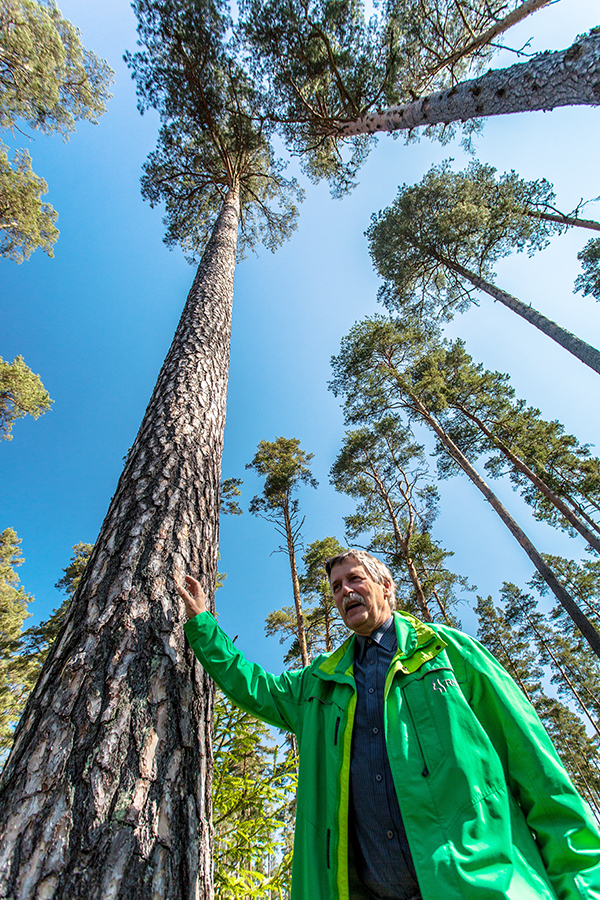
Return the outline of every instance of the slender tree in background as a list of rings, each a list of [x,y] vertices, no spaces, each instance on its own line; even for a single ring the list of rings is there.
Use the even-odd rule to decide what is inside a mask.
[[[0,896],[92,897],[128,898],[146,893],[201,900],[212,897],[210,740],[212,687],[184,642],[184,613],[173,584],[187,572],[202,575],[212,605],[217,562],[220,469],[227,385],[233,281],[239,222],[246,246],[260,237],[272,248],[290,232],[295,217],[295,186],[282,178],[259,113],[258,98],[227,52],[224,41],[230,22],[223,7],[198,0],[136,2],[141,50],[127,59],[135,72],[141,107],[155,106],[163,122],[157,149],[147,161],[143,189],[152,202],[166,201],[167,242],[179,241],[191,257],[207,242],[180,323],[84,575],[19,726],[0,786]]]
[[[357,512],[345,518],[348,540],[353,542],[362,535],[370,535],[369,550],[383,555],[398,584],[399,603],[425,621],[440,619],[448,624],[456,624],[450,619],[448,607],[431,576],[430,556],[433,549],[439,550],[429,533],[437,512],[438,495],[430,476],[423,446],[417,443],[410,429],[402,424],[398,416],[388,414],[355,430],[347,431],[342,448],[331,470],[332,482],[337,489],[355,498],[358,502]],[[432,610],[431,603],[438,605]]]
[[[108,64],[82,46],[78,29],[63,17],[54,3],[31,0],[0,0],[0,130],[19,131],[25,126],[48,134],[59,132],[66,140],[78,120],[85,119],[95,122],[105,112],[113,73]],[[57,214],[50,204],[41,201],[41,196],[47,192],[47,184],[31,170],[31,158],[27,150],[17,150],[11,163],[5,145],[0,141],[0,255],[21,262],[40,246],[50,257],[59,233],[55,226]]]
[[[537,517],[572,533],[578,532],[596,551],[600,552],[600,525],[593,517],[600,503],[600,460],[592,457],[588,446],[580,444],[576,437],[564,433],[564,427],[557,421],[549,422],[543,419],[539,410],[527,406],[524,400],[517,400],[508,375],[489,371],[474,363],[459,339],[434,345],[413,374],[413,381],[427,406],[435,415],[456,446],[472,462],[483,454],[487,456],[484,468],[495,478],[508,472],[514,487],[520,487],[522,495]],[[456,472],[458,466],[438,442],[438,473],[445,477]]]
[[[346,420],[350,423],[380,416],[388,410],[402,410],[410,421],[416,421],[430,428],[446,451],[480,491],[513,535],[557,598],[567,611],[596,654],[600,657],[600,635],[595,626],[582,611],[527,536],[470,462],[454,443],[430,409],[425,405],[414,373],[419,371],[423,360],[431,348],[431,336],[414,323],[376,317],[356,324],[342,343],[340,354],[332,360],[334,375],[331,387],[335,394],[345,396]]]
[[[456,311],[463,311],[475,302],[474,291],[484,291],[545,333],[591,368],[600,373],[600,352],[526,304],[497,287],[492,281],[494,263],[513,252],[528,249],[531,254],[547,245],[550,234],[562,228],[558,223],[527,214],[529,210],[550,205],[553,199],[552,187],[546,181],[524,182],[512,172],[496,180],[494,168],[473,161],[465,172],[453,173],[447,162],[438,167],[432,167],[419,184],[401,188],[394,203],[374,217],[368,232],[371,253],[376,269],[386,281],[379,295],[389,309],[448,321]]]
[[[539,651],[539,641],[529,622],[520,613],[523,600],[528,604],[531,598],[521,594],[514,585],[504,584],[502,591],[503,608],[494,606],[492,599],[479,597],[476,610],[479,621],[478,637],[486,647],[508,671],[536,709],[564,764],[580,791],[590,804],[596,818],[600,822],[600,768],[598,758],[599,747],[597,733],[592,737],[587,734],[584,722],[570,708],[555,697],[548,696],[542,686],[548,654]],[[553,680],[562,695],[568,694],[568,683],[560,676],[557,680],[555,672]],[[537,612],[533,612],[540,629],[549,630],[543,616]],[[595,658],[586,649],[584,653],[590,666],[597,671]],[[573,695],[564,698],[572,701]]]
[[[260,441],[254,459],[245,467],[252,469],[265,478],[262,496],[255,496],[250,503],[250,512],[273,523],[278,533],[284,538],[285,545],[280,549],[288,555],[292,582],[296,619],[296,630],[300,651],[300,658],[304,667],[309,661],[301,594],[296,559],[301,543],[301,529],[305,519],[299,517],[299,502],[291,496],[303,484],[317,488],[317,483],[308,467],[314,455],[300,450],[300,441],[296,438],[288,439],[281,437],[272,442]]]
[[[430,136],[448,137],[449,123],[467,122],[467,135],[480,117],[576,103],[598,104],[596,86],[600,55],[600,37],[594,33],[578,40],[568,50],[540,55],[527,62],[465,81],[461,79],[483,72],[497,46],[498,38],[512,26],[547,4],[546,0],[503,2],[465,2],[458,0],[387,0],[367,22],[363,5],[349,0],[335,4],[314,0],[248,0],[241,6],[244,34],[252,49],[252,61],[270,90],[270,115],[279,122],[290,149],[303,156],[305,168],[313,178],[327,177],[338,195],[354,185],[356,172],[372,145],[375,131],[411,130],[426,125]]]
[[[330,652],[348,636],[348,631],[337,610],[325,568],[325,561],[329,558],[345,551],[335,537],[328,537],[314,541],[309,545],[303,555],[304,572],[298,576],[302,605],[302,617],[309,661],[321,652]],[[266,618],[266,635],[278,635],[280,643],[291,642],[284,658],[284,663],[287,667],[296,668],[305,664],[302,659],[301,647],[298,635],[297,614],[295,606],[285,606],[270,612]]]
[[[345,552],[346,548],[342,546],[335,537],[330,536],[315,541],[308,545],[303,555],[304,571],[300,578],[300,583],[305,605],[308,609],[307,618],[311,647],[316,652],[332,652],[347,635],[348,631],[339,614],[334,600],[329,579],[326,574],[325,563],[327,559]]]
[[[30,668],[21,653],[21,637],[24,620],[31,614],[27,611],[27,606],[33,599],[19,583],[19,577],[15,569],[24,562],[20,547],[21,542],[13,528],[6,528],[0,534],[0,763],[3,762],[12,744],[14,729],[20,717],[32,684]]]
[[[17,356],[11,364],[0,358],[0,437],[6,440],[12,440],[12,425],[18,419],[29,414],[34,418],[38,417],[49,409],[53,402],[44,388],[39,376],[32,372],[26,364],[21,356]]]
[[[213,786],[214,853],[215,863],[215,900],[241,900],[289,896],[289,886],[291,870],[291,807],[294,802],[296,779],[296,760],[282,750],[274,741],[267,726],[235,705],[217,689],[215,700],[214,727],[214,753],[215,773]]]

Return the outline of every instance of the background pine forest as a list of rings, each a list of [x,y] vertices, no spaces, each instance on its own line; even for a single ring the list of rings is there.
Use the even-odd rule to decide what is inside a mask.
[[[600,823],[600,663],[597,643],[600,629],[600,481],[597,403],[600,347],[598,109],[581,106],[489,118],[471,134],[453,128],[441,135],[379,136],[347,195],[312,178],[277,136],[273,144],[306,194],[290,237],[275,254],[261,246],[238,261],[235,280],[219,547],[221,576],[216,605],[219,622],[248,656],[272,671],[298,665],[344,638],[322,571],[322,560],[342,547],[363,546],[384,558],[397,578],[400,605],[423,618],[458,626],[478,637],[508,670],[535,706],[567,768]],[[193,275],[180,246],[164,247],[160,209],[164,197],[144,188],[159,210],[142,201],[138,180],[161,123],[154,108],[137,113],[135,87],[122,54],[136,51],[136,16],[125,0],[65,0],[60,11],[81,30],[83,43],[114,69],[113,96],[98,123],[80,122],[70,138],[7,129],[2,137],[10,153],[25,144],[59,214],[53,259],[39,250],[21,264],[2,259],[0,352],[6,364],[19,357],[42,379],[46,394],[20,372],[30,409],[0,448],[0,754],[5,760],[16,722],[81,577],[180,316]],[[288,896],[296,748],[217,695],[215,711],[214,829],[215,891],[219,899]],[[491,63],[499,69],[543,50],[561,50],[598,24],[597,0],[559,0],[509,30]],[[527,321],[532,309],[581,338],[586,365]],[[0,367],[0,424],[10,417],[15,370]],[[565,609],[565,595],[587,619],[588,641]],[[471,466],[487,481],[487,495],[466,471]],[[507,307],[507,295],[521,302],[519,316]],[[511,521],[527,536],[519,544]]]

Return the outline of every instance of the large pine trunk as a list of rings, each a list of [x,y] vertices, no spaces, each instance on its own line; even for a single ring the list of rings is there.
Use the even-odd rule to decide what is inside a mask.
[[[0,785],[0,897],[15,900],[130,900],[144,897],[163,900],[210,900],[212,893],[211,828],[210,824],[212,691],[208,679],[186,645],[183,629],[185,614],[173,583],[187,572],[202,573],[212,602],[216,572],[220,471],[226,406],[233,286],[240,198],[232,191],[223,206],[200,265],[170,349],[62,633],[58,636],[23,716]]]
[[[599,105],[600,35],[593,30],[589,35],[580,38],[569,48],[563,51],[539,53],[529,61],[498,70],[491,70],[476,79],[462,82],[450,88],[380,112],[369,113],[353,122],[340,122],[335,129],[330,127],[327,131],[341,137],[385,131],[409,130],[417,127],[527,111],[548,110],[569,105]]]

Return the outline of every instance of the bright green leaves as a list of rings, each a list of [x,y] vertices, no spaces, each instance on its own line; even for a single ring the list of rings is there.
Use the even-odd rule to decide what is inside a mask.
[[[25,364],[22,357],[17,356],[12,363],[4,362],[0,356],[0,436],[7,440],[12,440],[11,432],[13,423],[18,419],[28,414],[35,418],[48,410],[53,402],[44,388],[38,375],[34,374]]]
[[[63,17],[54,3],[31,0],[0,0],[0,130],[14,130],[23,124],[47,134],[58,132],[66,139],[79,119],[95,121],[105,112],[113,73],[108,65],[82,46],[78,30]],[[50,204],[40,199],[48,190],[46,182],[32,171],[28,150],[17,150],[10,162],[5,145],[0,142],[0,255],[20,263],[39,247],[53,257],[52,247],[60,234],[55,226],[57,214]]]
[[[427,92],[454,84],[468,73],[476,74],[491,55],[490,36],[482,37],[490,27],[497,26],[510,10],[520,5],[518,0],[468,1],[458,0],[394,0],[381,4],[379,12],[366,20],[364,4],[358,0],[247,0],[241,5],[242,35],[250,47],[248,54],[254,73],[268,91],[268,113],[278,124],[290,149],[300,155],[305,172],[314,180],[326,177],[337,197],[354,187],[356,173],[376,139],[368,134],[342,137],[339,128],[395,104],[411,101]]]
[[[24,562],[19,546],[21,542],[12,528],[6,528],[0,535],[0,760],[1,762],[12,744],[12,736],[30,690],[33,685],[31,668],[27,660],[22,659],[20,641],[23,623],[30,614],[27,610],[27,605],[34,599],[19,584],[19,579],[15,569]]]
[[[214,755],[213,800],[215,879],[215,900],[243,900],[283,896],[289,889],[293,808],[297,776],[295,758],[274,743],[266,725],[235,706],[217,689],[215,702],[213,751]]]
[[[239,247],[242,253],[260,241],[273,251],[295,228],[297,205],[303,195],[295,179],[284,179],[282,162],[276,158],[270,141],[271,131],[266,122],[260,93],[236,60],[234,51],[226,39],[231,24],[224,5],[198,0],[138,0],[134,6],[139,20],[138,30],[143,50],[125,57],[136,81],[140,108],[156,107],[163,123],[156,148],[143,167],[142,194],[153,205],[165,203],[166,244],[180,244],[191,263],[202,253],[224,200],[231,192],[239,198],[241,231]]]
[[[46,182],[32,171],[31,158],[27,150],[16,151],[11,164],[5,145],[0,141],[0,256],[11,259],[18,263],[29,258],[32,252],[39,248],[43,249],[51,258],[54,254],[52,248],[60,233],[55,226],[58,215],[49,203],[43,202],[41,198],[48,190]]]
[[[74,130],[76,121],[85,118],[94,122],[106,111],[106,103],[109,98],[108,85],[113,80],[113,73],[108,65],[82,46],[78,29],[63,17],[54,2],[36,2],[32,0],[0,0],[0,128],[12,129],[20,118],[30,126],[45,133],[58,132],[65,137]]]
[[[260,475],[265,477],[263,496],[253,498],[250,508],[251,513],[261,510],[277,510],[290,503],[291,493],[302,484],[317,488],[317,483],[312,475],[309,466],[314,454],[308,454],[300,448],[300,440],[295,438],[289,439],[281,437],[272,442],[261,440],[252,462],[247,464],[246,468],[253,469]]]
[[[410,187],[402,187],[392,205],[374,217],[367,233],[375,267],[385,282],[379,296],[388,307],[426,318],[448,320],[455,312],[464,310],[473,302],[472,287],[451,266],[457,264],[484,278],[491,278],[496,261],[514,251],[534,252],[547,245],[550,235],[561,229],[558,224],[538,218],[535,213],[551,206],[554,199],[553,187],[544,179],[526,182],[511,171],[497,178],[493,167],[473,161],[464,172],[454,173],[447,162],[429,170],[420,183]]]
[[[578,259],[582,262],[583,273],[577,277],[575,283],[575,291],[582,291],[584,296],[590,295],[600,302],[600,238],[596,238],[589,241],[578,255]]]

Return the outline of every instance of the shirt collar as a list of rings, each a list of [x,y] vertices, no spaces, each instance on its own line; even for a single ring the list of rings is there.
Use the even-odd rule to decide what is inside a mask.
[[[360,659],[364,652],[368,639],[380,645],[382,648],[391,652],[395,651],[397,647],[397,638],[394,626],[394,619],[392,615],[370,635],[356,635],[356,650],[355,655]]]

